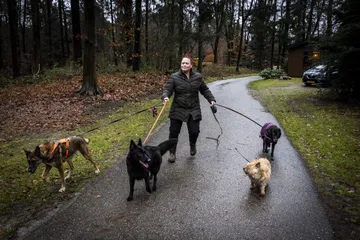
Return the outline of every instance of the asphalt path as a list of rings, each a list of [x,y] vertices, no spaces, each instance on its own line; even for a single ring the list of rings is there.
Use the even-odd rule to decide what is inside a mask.
[[[333,233],[315,188],[311,180],[307,169],[289,141],[284,130],[275,150],[275,159],[272,163],[272,177],[267,188],[266,197],[260,198],[257,193],[250,190],[250,181],[242,169],[247,162],[235,149],[247,158],[252,159],[262,156],[262,142],[259,137],[260,127],[247,119],[228,110],[218,107],[217,117],[224,132],[219,139],[219,146],[213,138],[218,138],[220,129],[205,99],[201,96],[203,118],[197,146],[198,151],[195,157],[190,157],[187,129],[184,124],[179,140],[176,163],[167,163],[168,153],[164,154],[164,160],[158,176],[157,191],[151,194],[146,193],[143,181],[136,181],[135,186],[134,199],[131,203],[126,201],[129,191],[129,186],[124,155],[107,173],[100,176],[69,203],[48,214],[45,218],[33,221],[28,227],[19,230],[19,239],[140,239],[333,239]],[[218,103],[245,114],[260,124],[271,122],[281,127],[275,118],[262,107],[260,103],[252,98],[245,86],[259,77],[249,77],[214,82],[209,85]],[[160,127],[149,139],[148,145],[156,145],[168,138],[169,121]]]

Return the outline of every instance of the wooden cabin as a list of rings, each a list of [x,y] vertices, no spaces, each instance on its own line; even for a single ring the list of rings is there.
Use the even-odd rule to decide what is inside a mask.
[[[301,43],[296,43],[289,46],[288,51],[288,68],[287,72],[288,76],[295,77],[301,77],[304,71],[310,67],[311,65],[317,61],[319,57],[319,53],[315,51],[314,50],[309,44],[308,42],[299,42]]]

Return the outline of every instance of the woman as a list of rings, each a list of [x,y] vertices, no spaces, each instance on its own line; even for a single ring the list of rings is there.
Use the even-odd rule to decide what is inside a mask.
[[[188,128],[190,147],[190,155],[193,156],[196,154],[196,142],[200,132],[200,122],[202,118],[201,113],[199,97],[199,92],[207,99],[212,107],[215,103],[215,98],[203,80],[201,74],[196,72],[192,71],[192,58],[190,54],[185,54],[181,62],[181,67],[180,71],[172,74],[164,88],[161,99],[162,99],[164,103],[168,101],[170,97],[174,94],[174,99],[169,113],[170,123],[170,131],[169,138],[178,138],[183,122],[186,122]],[[176,158],[176,146],[170,150],[169,162],[174,163]]]

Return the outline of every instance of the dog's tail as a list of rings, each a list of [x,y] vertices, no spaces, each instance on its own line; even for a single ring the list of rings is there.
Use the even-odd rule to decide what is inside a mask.
[[[167,140],[161,143],[157,146],[160,150],[161,155],[164,155],[167,151],[176,146],[176,145],[178,141],[178,139],[177,138],[173,138],[168,140]]]

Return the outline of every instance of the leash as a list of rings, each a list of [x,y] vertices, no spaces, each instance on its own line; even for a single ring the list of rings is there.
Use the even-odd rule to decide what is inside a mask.
[[[246,161],[250,163],[250,161],[238,151],[238,150],[235,146],[235,149]]]
[[[252,119],[245,115],[235,110],[230,108],[216,103],[217,106],[227,109],[240,115],[244,117],[253,122],[259,126],[262,127],[262,125]]]
[[[144,145],[146,143],[150,135],[154,128],[160,117],[163,112],[163,110],[165,109],[167,102],[167,101],[165,101],[161,110],[156,119],[149,132],[144,141]]]
[[[145,108],[145,109],[140,110],[129,115],[122,117],[118,119],[116,119],[108,123],[98,127],[96,127],[92,129],[86,131],[77,135],[83,135],[85,134],[101,128],[103,128],[112,124],[123,120],[130,117],[146,111],[150,109],[149,108]],[[158,103],[151,107],[153,114],[154,117],[157,113],[156,105],[157,106],[163,103],[161,102]]]
[[[222,134],[223,134],[223,130],[220,124],[220,123],[217,118],[215,114],[217,111],[217,109],[215,105],[211,106],[213,107],[210,107],[212,111],[214,117],[216,121],[217,122],[221,132],[218,136],[217,138],[207,137],[205,138],[214,140],[218,143],[217,144],[216,148],[218,148],[219,144],[219,139]]]

